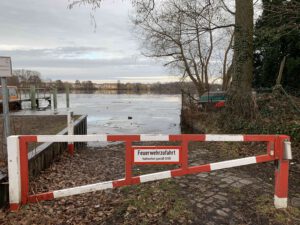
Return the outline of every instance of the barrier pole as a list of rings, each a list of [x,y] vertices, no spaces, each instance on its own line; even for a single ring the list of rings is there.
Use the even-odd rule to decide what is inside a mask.
[[[73,113],[72,111],[68,111],[67,119],[68,135],[74,135],[74,126]],[[68,151],[70,155],[74,155],[74,144],[73,142],[69,142],[68,145]]]
[[[279,158],[277,161],[275,171],[275,185],[274,202],[275,208],[285,208],[287,207],[288,199],[288,188],[289,166],[289,161],[291,158],[291,149],[289,139],[288,137],[284,136],[279,136],[276,141],[275,143],[275,147],[277,151],[279,154]]]
[[[9,190],[9,196],[10,210],[12,211],[16,211],[19,209],[21,201],[21,185],[20,164],[20,158],[19,141],[19,137],[17,136],[11,136],[7,138],[8,160],[8,168]]]

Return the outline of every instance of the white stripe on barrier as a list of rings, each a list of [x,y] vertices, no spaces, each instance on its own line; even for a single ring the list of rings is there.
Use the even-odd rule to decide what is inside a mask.
[[[8,158],[8,167],[9,187],[9,198],[10,204],[19,204],[21,201],[21,190],[20,169],[20,160],[19,141],[19,137],[17,136],[11,136],[7,138],[7,146],[8,152],[7,150]]]
[[[37,138],[37,142],[106,142],[107,140],[107,135],[38,135]]]
[[[140,140],[143,141],[169,141],[169,135],[157,134],[141,134],[140,136]]]
[[[287,206],[287,198],[280,198],[275,195],[274,196],[274,204],[275,208],[279,209],[282,208],[286,208]]]
[[[141,183],[152,181],[159,180],[167,178],[171,178],[171,171],[164,171],[162,172],[154,173],[145,175],[141,175],[140,178]]]
[[[58,198],[63,197],[80,194],[96,191],[108,189],[112,189],[113,187],[113,185],[112,181],[107,181],[109,182],[104,182],[93,184],[81,186],[76,187],[72,188],[63,189],[61,190],[53,191],[53,194],[54,198]]]
[[[218,135],[210,134],[206,134],[205,137],[205,141],[230,141],[237,142],[244,141],[244,136],[242,135]]]
[[[256,157],[247,157],[245,158],[244,158],[232,160],[225,161],[216,163],[212,163],[210,164],[211,170],[216,170],[228,168],[240,166],[244,165],[255,164],[256,162]]]

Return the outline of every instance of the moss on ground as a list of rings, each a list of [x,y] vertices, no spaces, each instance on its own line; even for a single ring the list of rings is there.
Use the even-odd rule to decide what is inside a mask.
[[[270,223],[273,224],[300,224],[300,209],[293,207],[290,206],[286,209],[276,209],[274,206],[273,200],[272,196],[268,194],[265,194],[260,196],[255,199],[256,205],[256,211],[259,216],[267,217],[268,218]]]
[[[125,213],[123,220],[132,220],[125,217],[134,217],[138,224],[160,224],[181,223],[185,224],[192,217],[192,213],[190,212],[187,200],[180,195],[178,187],[174,180],[167,179],[157,182],[135,186],[126,187],[122,189],[126,200],[116,210],[121,214]]]

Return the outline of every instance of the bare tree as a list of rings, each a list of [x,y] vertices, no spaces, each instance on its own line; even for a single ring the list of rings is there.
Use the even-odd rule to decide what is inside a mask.
[[[37,86],[41,84],[42,83],[41,76],[40,72],[36,71],[22,69],[20,70],[15,70],[13,71],[13,75],[19,77],[19,81],[21,86],[24,87],[30,87],[28,86],[33,85]]]
[[[232,64],[230,64],[231,62],[228,58],[230,52],[232,48],[234,35],[234,32],[230,31],[228,32],[231,32],[230,37],[231,35],[229,43],[225,51],[224,56],[223,62],[222,75],[222,89],[223,91],[227,91],[229,87],[231,81],[232,75]]]
[[[187,77],[193,82],[197,89],[199,95],[208,90],[209,90],[209,84],[211,60],[216,43],[221,38],[216,38],[217,28],[224,27],[229,27],[233,24],[222,24],[220,13],[222,8],[218,1],[180,0],[168,0],[157,3],[155,8],[148,8],[149,0],[140,0],[136,7],[137,14],[134,20],[138,33],[142,35],[144,54],[149,57],[165,58],[167,62],[165,65],[178,69],[182,74],[183,79]],[[222,41],[226,40],[226,38],[222,38]]]

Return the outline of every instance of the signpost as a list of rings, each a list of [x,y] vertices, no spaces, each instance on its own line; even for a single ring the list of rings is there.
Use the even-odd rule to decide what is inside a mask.
[[[12,75],[12,67],[11,58],[9,57],[0,57],[0,74],[2,90],[2,104],[3,110],[4,130],[4,143],[6,143],[6,140],[9,135],[10,137],[10,129],[9,110],[9,92],[7,86],[7,77],[11,77]],[[4,154],[6,154],[6,152],[4,149]],[[7,148],[2,148],[5,149]]]

